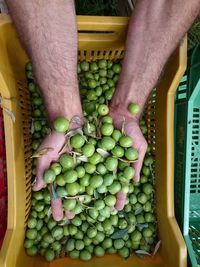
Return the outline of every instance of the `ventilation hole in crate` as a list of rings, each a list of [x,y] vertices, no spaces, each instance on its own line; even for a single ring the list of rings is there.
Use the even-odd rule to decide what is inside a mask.
[[[152,92],[152,93],[145,111],[145,115],[144,115],[147,122],[147,139],[149,144],[151,145],[154,154],[155,149],[156,141],[155,123],[154,113],[155,115],[156,104],[155,99],[156,101],[156,91],[155,88]]]
[[[194,129],[199,129],[200,125],[198,124],[194,125],[193,126]],[[196,131],[199,132],[199,131],[200,130]]]
[[[120,58],[121,51],[117,50],[115,53],[115,56],[118,61]]]
[[[121,49],[120,56],[123,57],[124,56],[124,52],[126,51],[122,50]]]
[[[26,200],[25,207],[26,205],[25,216],[25,222],[28,218],[28,215],[30,210],[31,202],[31,188],[32,168],[32,161],[30,157],[32,153],[31,136],[31,131],[30,133],[31,125],[31,109],[29,92],[27,88],[25,87],[20,83],[17,84],[18,87],[20,99],[20,105],[22,118],[24,139],[24,147],[25,167],[25,174],[26,184],[25,182],[26,188]]]
[[[199,118],[200,113],[199,115],[199,113],[195,113],[194,112],[193,117],[198,118]]]
[[[108,55],[111,56],[112,55],[112,51],[109,51]]]
[[[101,52],[102,51],[97,51],[97,56],[100,56]]]
[[[26,172],[26,183],[30,182],[30,181],[32,178],[32,173],[32,169],[30,169],[30,170]],[[30,179],[29,177],[30,177],[31,177]]]

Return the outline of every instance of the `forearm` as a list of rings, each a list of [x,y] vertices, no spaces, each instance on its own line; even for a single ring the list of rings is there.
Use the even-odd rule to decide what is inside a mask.
[[[185,34],[200,11],[200,0],[194,0],[187,1],[177,0],[139,0],[137,3],[129,24],[124,62],[117,89],[112,102],[111,106],[115,109],[121,110],[122,113],[126,112],[128,104],[131,102],[135,102],[139,104],[141,108],[141,112],[143,110],[147,99],[151,91],[157,82],[164,66],[172,53],[178,45]]]
[[[58,116],[62,115],[70,118],[76,115],[82,115],[78,86],[77,75],[77,37],[76,20],[73,0],[53,0],[55,1],[41,0],[30,1],[24,0],[6,0],[13,20],[21,40],[33,64],[34,72],[35,76],[43,94],[50,121],[54,120]]]

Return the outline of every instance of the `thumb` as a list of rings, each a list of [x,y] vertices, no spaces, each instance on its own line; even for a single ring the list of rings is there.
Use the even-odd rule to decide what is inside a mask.
[[[38,177],[37,175],[36,182],[33,187],[33,191],[38,191],[42,189],[43,187],[44,189],[45,184],[41,176],[40,175],[38,179]]]
[[[147,149],[147,145],[146,140],[139,149],[138,152],[138,160],[133,164],[134,170],[135,168],[135,173],[134,178],[133,176],[134,181],[138,182],[140,179],[140,173],[142,166],[145,154]]]
[[[50,163],[48,159],[43,157],[42,157],[38,159],[37,162],[36,180],[36,182],[33,187],[33,191],[38,191],[45,187],[45,183],[43,177],[44,171],[49,168]]]

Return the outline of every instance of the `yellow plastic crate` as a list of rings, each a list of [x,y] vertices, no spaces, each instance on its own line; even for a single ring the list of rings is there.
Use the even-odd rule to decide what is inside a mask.
[[[96,267],[134,267],[186,267],[187,255],[185,244],[174,216],[174,190],[173,185],[174,179],[173,175],[174,165],[173,137],[174,103],[174,94],[186,67],[186,39],[175,52],[166,66],[162,79],[150,101],[146,113],[148,124],[148,142],[154,146],[156,162],[155,170],[157,210],[159,237],[162,241],[162,245],[155,257],[142,259],[132,255],[127,261],[116,255],[107,255],[102,258],[95,258],[89,262],[83,262],[66,258],[56,260],[51,263],[46,262],[42,257],[27,257],[23,245],[26,223],[29,213],[31,202],[31,133],[31,110],[29,93],[26,87],[26,81],[24,67],[28,59],[18,40],[16,32],[9,18],[4,15],[0,15],[0,93],[3,99],[3,105],[14,114],[16,120],[15,124],[4,110],[4,116],[6,143],[7,169],[8,179],[8,224],[6,234],[0,254],[0,267],[62,267],[66,266],[73,267],[79,266]],[[78,17],[79,41],[79,59],[94,60],[103,58],[116,60],[123,57],[128,18],[102,17]]]

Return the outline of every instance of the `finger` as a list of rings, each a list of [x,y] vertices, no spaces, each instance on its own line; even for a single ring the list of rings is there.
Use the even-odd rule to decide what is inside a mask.
[[[138,182],[140,179],[140,173],[143,163],[144,158],[147,148],[147,143],[145,142],[141,147],[138,152],[138,160],[133,164],[134,170],[135,168],[135,173],[134,178],[133,176],[134,181]]]
[[[116,198],[115,210],[116,208],[118,211],[123,210],[124,206],[125,206],[126,198],[126,193],[122,192],[118,192]]]
[[[45,187],[45,183],[43,177],[44,171],[49,168],[50,164],[50,163],[49,159],[45,156],[42,157],[37,160],[37,164],[36,168],[37,166],[36,175],[36,182],[34,186],[33,187],[33,191],[38,191]]]
[[[62,199],[60,198],[52,198],[51,201],[51,206],[53,219],[56,221],[59,221],[63,219],[63,214]]]
[[[51,147],[49,148],[54,147],[52,148],[56,151],[60,150],[61,146],[65,143],[65,139],[66,139],[64,134],[63,133],[59,133],[54,131],[52,132],[50,132],[48,136],[44,139],[40,147],[40,149],[46,148],[47,147]]]
[[[76,215],[72,212],[68,210],[65,210],[65,214],[66,218],[70,220],[74,218],[75,216]]]
[[[36,181],[34,185],[33,186],[33,191],[38,191],[45,187],[45,184],[43,178],[39,176],[37,176],[36,179]]]

